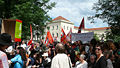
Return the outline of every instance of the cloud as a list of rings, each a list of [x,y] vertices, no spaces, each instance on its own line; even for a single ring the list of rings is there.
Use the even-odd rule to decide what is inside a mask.
[[[56,6],[57,7],[55,7],[47,13],[53,18],[57,17],[58,16],[62,16],[70,21],[74,23],[75,26],[79,26],[83,17],[84,17],[85,21],[85,27],[88,28],[102,27],[106,27],[108,25],[106,24],[100,23],[103,21],[95,21],[98,22],[94,24],[94,25],[89,22],[91,21],[87,20],[87,17],[92,16],[95,14],[95,10],[92,10],[93,4],[94,3],[98,1],[96,0],[51,0],[51,2],[56,2],[57,3]]]

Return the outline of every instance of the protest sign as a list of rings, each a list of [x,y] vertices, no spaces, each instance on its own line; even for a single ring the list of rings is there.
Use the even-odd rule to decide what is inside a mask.
[[[93,40],[94,32],[90,32],[88,33],[72,33],[72,41],[76,41],[81,40],[83,42],[87,41],[85,42],[87,42],[91,40],[92,38]]]

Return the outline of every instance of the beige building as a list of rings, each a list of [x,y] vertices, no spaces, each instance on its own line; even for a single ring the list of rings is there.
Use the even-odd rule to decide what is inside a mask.
[[[50,22],[47,22],[46,25],[44,39],[45,39],[48,29],[49,30],[54,40],[56,37],[58,41],[60,41],[61,35],[61,29],[62,27],[64,31],[66,35],[67,35],[71,28],[72,28],[72,33],[77,33],[78,31],[78,29],[79,27],[74,26],[74,23],[69,21],[69,20],[66,19],[61,16],[59,16],[57,17]],[[108,28],[109,31],[111,29],[108,27],[102,27],[100,28],[88,28],[90,29],[86,28],[81,30],[81,33],[94,32],[94,34],[98,34],[97,35],[101,40],[101,35],[105,34],[103,35],[105,35]]]

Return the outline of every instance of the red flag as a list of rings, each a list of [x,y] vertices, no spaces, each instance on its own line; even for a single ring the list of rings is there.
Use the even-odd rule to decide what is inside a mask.
[[[66,43],[66,35],[62,27],[61,29],[62,32],[61,37],[61,42]]]
[[[30,45],[32,43],[32,39],[31,41],[30,39],[27,45]]]
[[[30,23],[30,27],[31,37],[31,41],[33,37],[32,34],[32,27]]]
[[[69,34],[68,32],[66,39],[68,40],[66,41],[71,41],[71,37],[72,29],[71,27],[69,32]]]
[[[32,42],[32,37],[33,39],[32,32],[32,27],[30,23],[30,26],[31,38],[27,45],[30,45]]]
[[[84,29],[84,16],[79,27],[78,32],[79,33],[81,33],[81,29]]]
[[[53,43],[53,39],[51,34],[48,30],[47,35],[49,42],[50,43],[52,44]]]
[[[46,46],[50,43],[52,44],[54,42],[52,36],[50,32],[48,31],[47,33],[45,42]]]

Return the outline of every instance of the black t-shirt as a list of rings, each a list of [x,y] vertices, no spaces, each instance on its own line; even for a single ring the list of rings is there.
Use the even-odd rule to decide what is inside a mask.
[[[103,56],[95,63],[94,68],[107,68],[107,62],[104,56]]]

